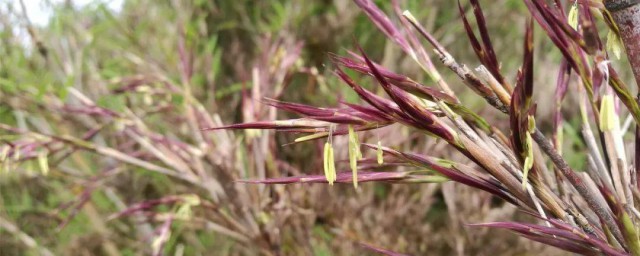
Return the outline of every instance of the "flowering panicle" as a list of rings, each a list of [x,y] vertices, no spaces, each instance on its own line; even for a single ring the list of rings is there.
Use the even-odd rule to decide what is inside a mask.
[[[628,163],[624,137],[626,129],[619,126],[621,113],[629,112],[629,121],[640,122],[640,110],[638,103],[611,64],[609,54],[620,55],[622,49],[619,29],[606,6],[610,1],[573,0],[567,12],[560,1],[523,0],[531,16],[525,25],[523,61],[512,87],[502,70],[491,40],[485,16],[478,0],[469,0],[477,28],[475,33],[462,1],[458,1],[458,10],[471,47],[482,65],[473,70],[458,62],[437,38],[428,32],[409,11],[402,11],[396,3],[393,7],[405,30],[400,30],[371,0],[354,0],[380,30],[424,70],[429,74],[436,86],[430,87],[375,63],[358,47],[359,53],[349,52],[349,57],[330,54],[336,76],[356,93],[367,105],[342,102],[341,108],[322,108],[265,99],[265,104],[302,115],[302,118],[279,121],[260,121],[211,129],[274,129],[285,132],[311,133],[294,141],[299,142],[329,137],[324,150],[324,177],[313,175],[243,181],[268,184],[329,182],[352,183],[356,187],[362,181],[381,181],[402,183],[455,181],[490,193],[543,220],[546,225],[505,222],[476,224],[480,226],[508,229],[530,239],[576,253],[592,255],[640,255],[640,242],[637,231],[640,212],[634,208],[640,185],[633,166]],[[536,123],[536,104],[534,96],[534,53],[535,43],[533,37],[536,23],[564,56],[559,66],[554,98],[552,141],[547,138]],[[378,138],[377,144],[360,143],[358,134],[392,125],[399,124],[444,141],[480,168],[471,167],[464,163],[448,161],[417,153],[402,152],[382,145]],[[562,104],[567,93],[574,84],[581,98],[579,105],[588,163],[587,172],[577,173],[562,156],[563,132]],[[426,40],[442,63],[467,86],[491,106],[509,117],[509,130],[505,132],[462,103],[432,64],[424,46],[420,45],[418,35]],[[347,135],[350,173],[332,171],[333,157],[331,136]],[[365,76],[373,77],[386,96],[379,95],[362,86],[342,69],[348,69]],[[601,42],[597,17],[602,17],[609,27],[606,46]],[[413,171],[378,171],[376,166],[397,166],[416,167]],[[360,145],[375,152],[375,157],[367,158],[360,150]],[[640,133],[636,132],[636,144],[640,143]],[[596,132],[592,131],[591,122],[595,123]]]

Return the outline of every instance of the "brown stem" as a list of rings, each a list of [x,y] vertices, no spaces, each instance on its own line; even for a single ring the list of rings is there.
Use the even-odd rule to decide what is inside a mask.
[[[541,131],[536,129],[532,137],[537,142],[540,147],[550,158],[556,167],[565,177],[585,200],[589,206],[599,218],[601,218],[613,234],[618,241],[624,241],[622,234],[615,221],[611,212],[606,205],[602,205],[598,202],[596,193],[588,188],[582,179],[571,168],[568,164],[558,153],[553,146],[544,136]]]
[[[626,52],[638,85],[640,85],[640,0],[605,0],[605,5],[607,9],[611,14],[613,19],[618,27],[622,41],[625,46]]]
[[[495,157],[487,153],[487,150],[479,146],[470,139],[465,136],[459,136],[460,141],[464,147],[470,154],[470,159],[474,159],[498,180],[505,185],[509,192],[513,194],[517,198],[524,203],[524,205],[531,207],[531,209],[535,209],[533,206],[533,202],[522,187],[520,182],[503,167],[499,163],[495,161]]]

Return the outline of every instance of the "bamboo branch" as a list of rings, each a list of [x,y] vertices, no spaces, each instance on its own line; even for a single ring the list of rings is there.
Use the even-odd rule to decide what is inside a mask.
[[[562,173],[584,199],[596,214],[596,215],[602,219],[618,241],[624,241],[622,234],[610,210],[601,205],[596,199],[597,195],[595,191],[590,190],[584,182],[558,153],[553,146],[544,136],[541,131],[537,130],[532,135],[533,139],[537,142],[540,147],[550,158],[554,164]]]

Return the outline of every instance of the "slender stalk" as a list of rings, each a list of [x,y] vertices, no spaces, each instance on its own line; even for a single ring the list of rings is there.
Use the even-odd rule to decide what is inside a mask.
[[[609,189],[613,189],[613,183],[611,178],[608,172],[601,154],[598,147],[596,140],[593,133],[588,125],[588,123],[584,123],[584,126],[582,130],[582,134],[585,140],[589,154],[593,160],[595,165],[598,176],[602,181]]]
[[[622,234],[616,223],[610,210],[606,208],[596,200],[597,196],[595,192],[589,189],[582,179],[571,168],[568,164],[558,153],[553,146],[544,136],[541,131],[537,130],[532,135],[533,139],[537,142],[540,147],[550,158],[554,164],[563,174],[568,181],[573,185],[580,195],[581,195],[596,214],[596,215],[602,219],[618,241],[624,241]]]

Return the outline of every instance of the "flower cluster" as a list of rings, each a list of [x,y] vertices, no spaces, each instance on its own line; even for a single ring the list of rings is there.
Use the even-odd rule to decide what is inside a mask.
[[[615,255],[640,254],[640,242],[637,231],[640,213],[634,206],[640,198],[635,166],[628,161],[624,138],[629,126],[621,126],[621,116],[628,113],[628,123],[640,121],[640,109],[636,100],[612,66],[609,53],[619,57],[621,50],[620,30],[601,1],[586,0],[576,1],[565,8],[560,1],[523,0],[531,16],[527,21],[523,44],[523,60],[515,81],[509,82],[502,70],[491,41],[483,12],[478,0],[469,0],[477,27],[473,27],[464,6],[459,2],[460,15],[471,46],[482,65],[473,70],[458,62],[436,38],[426,31],[409,11],[402,11],[396,3],[395,10],[401,21],[402,30],[370,0],[354,1],[383,33],[407,54],[430,78],[435,86],[428,86],[384,67],[370,59],[362,49],[347,56],[330,55],[337,76],[367,104],[341,103],[341,107],[325,108],[265,99],[265,104],[301,115],[300,119],[261,121],[207,129],[273,129],[285,132],[308,133],[294,142],[326,139],[324,154],[325,174],[246,181],[252,183],[274,184],[316,182],[338,183],[379,182],[441,182],[452,180],[486,191],[541,219],[545,225],[509,222],[477,224],[483,226],[508,229],[530,239],[576,253],[592,255],[602,254]],[[534,29],[536,22],[564,57],[559,66],[555,98],[553,142],[540,130],[536,121],[534,58]],[[357,134],[391,125],[399,124],[444,141],[480,168],[417,153],[403,152],[378,144],[360,144]],[[575,85],[580,98],[579,103],[588,164],[586,172],[574,171],[562,156],[562,121],[561,106],[570,85]],[[467,86],[491,106],[509,117],[509,130],[504,132],[462,103],[433,64],[426,48],[420,42],[420,36],[429,43],[436,57]],[[332,136],[349,136],[349,159],[351,172],[336,172]],[[387,95],[382,97],[360,85],[345,69],[374,78]],[[380,165],[391,163],[416,167],[415,171],[392,172],[376,171],[375,161]],[[365,158],[360,151],[361,146],[376,151],[376,158]],[[601,42],[599,20],[606,24],[607,42]],[[635,135],[636,146],[640,136]]]

